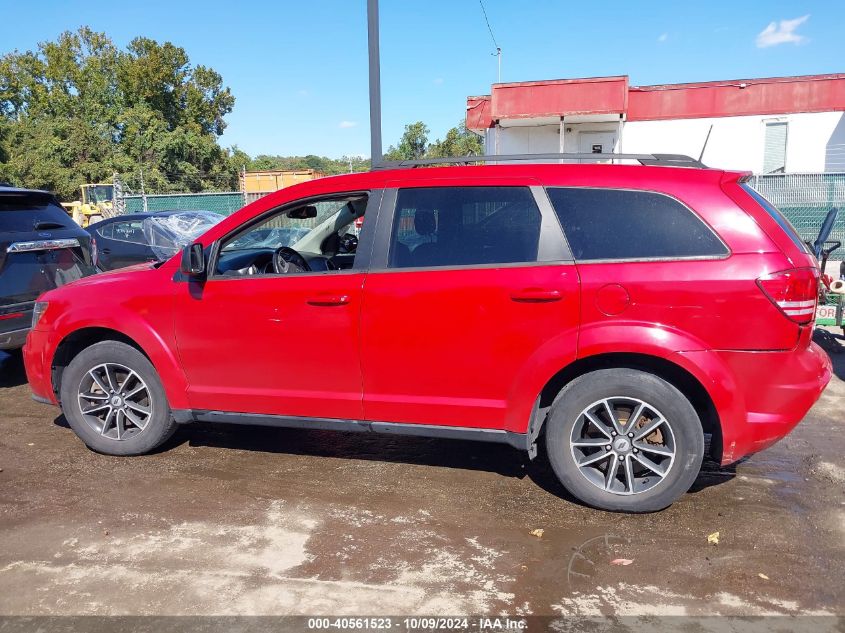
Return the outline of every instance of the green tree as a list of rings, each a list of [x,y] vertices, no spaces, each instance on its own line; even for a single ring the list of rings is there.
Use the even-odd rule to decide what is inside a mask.
[[[225,128],[225,117],[233,108],[234,98],[219,74],[206,66],[192,66],[184,48],[142,37],[132,40],[126,50],[119,50],[106,35],[82,26],[77,32],[64,32],[53,42],[40,43],[36,51],[9,53],[0,58],[0,175],[20,185],[54,190],[64,199],[77,198],[79,185],[87,182],[108,181],[117,171],[131,189],[140,190],[142,175],[146,191],[193,191],[236,188],[238,171],[234,154],[220,147],[217,140]]]
[[[248,171],[255,171],[293,169],[313,169],[328,175],[335,175],[345,173],[367,171],[370,167],[370,160],[359,156],[344,156],[338,159],[329,158],[324,156],[308,155],[303,157],[295,156],[281,156],[259,155],[246,164]]]
[[[444,140],[436,139],[428,148],[427,157],[444,157],[478,155],[483,155],[484,151],[483,141],[481,137],[467,129],[465,121],[461,121],[456,127],[450,129],[446,134]]]
[[[421,121],[406,125],[402,136],[397,146],[390,146],[384,157],[387,161],[415,160],[423,158],[428,148],[428,135],[430,131],[428,127]]]

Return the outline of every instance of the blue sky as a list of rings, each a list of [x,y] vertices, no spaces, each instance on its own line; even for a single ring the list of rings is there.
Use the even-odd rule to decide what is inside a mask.
[[[369,154],[366,17],[366,0],[253,1],[240,3],[211,1],[147,0],[143,2],[0,0],[0,53],[34,48],[37,43],[84,24],[109,34],[121,47],[137,34],[174,42],[187,50],[193,63],[205,64],[219,71],[238,99],[221,143],[239,146],[250,154]],[[711,0],[704,2],[590,2],[485,0],[488,16],[503,53],[502,81],[509,81],[628,74],[633,85],[845,71],[845,5],[830,0],[815,2]],[[423,119],[430,127],[433,140],[464,117],[466,95],[487,94],[496,78],[494,49],[477,0],[381,0],[383,121],[385,147],[399,138],[405,123]]]

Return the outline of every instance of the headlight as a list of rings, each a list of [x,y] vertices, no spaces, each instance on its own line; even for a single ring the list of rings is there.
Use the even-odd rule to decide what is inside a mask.
[[[35,328],[41,318],[47,309],[49,304],[48,302],[44,301],[37,301],[34,305],[32,316],[32,328]]]

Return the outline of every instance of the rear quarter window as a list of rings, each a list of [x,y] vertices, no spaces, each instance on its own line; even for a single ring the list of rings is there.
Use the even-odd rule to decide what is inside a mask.
[[[730,251],[713,231],[693,212],[679,201],[669,196],[655,192],[592,188],[548,188],[548,194],[567,238],[575,260],[631,260],[701,258],[726,256]]]
[[[802,240],[800,235],[797,230],[785,216],[770,202],[761,194],[747,184],[743,184],[742,187],[777,223],[789,237],[794,244],[802,251],[809,254],[813,254],[809,246]]]

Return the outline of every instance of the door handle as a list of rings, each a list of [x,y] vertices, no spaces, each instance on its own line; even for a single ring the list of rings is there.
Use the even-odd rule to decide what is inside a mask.
[[[531,303],[542,303],[558,301],[562,299],[562,294],[558,290],[535,288],[528,288],[515,291],[511,294],[511,299],[516,302]]]
[[[307,299],[307,303],[316,306],[336,306],[345,305],[350,302],[350,297],[347,295],[321,295]]]
[[[105,248],[100,250],[100,253],[107,255],[111,254],[111,249],[107,248]]]

